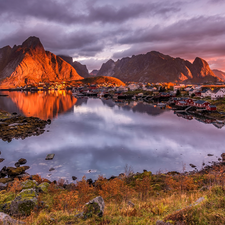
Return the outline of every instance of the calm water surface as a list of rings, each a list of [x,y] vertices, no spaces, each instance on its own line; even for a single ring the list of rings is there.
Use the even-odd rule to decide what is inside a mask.
[[[208,163],[209,161],[216,160],[225,150],[224,146],[225,142],[225,130],[223,126],[220,130],[212,124],[204,124],[194,119],[188,120],[176,116],[172,110],[164,110],[142,103],[132,102],[128,105],[122,106],[118,106],[112,100],[90,99],[77,99],[67,92],[37,93],[3,92],[9,97],[0,97],[0,108],[12,112],[16,112],[29,116],[36,116],[42,119],[52,118],[52,124],[46,126],[46,132],[39,136],[29,137],[23,140],[17,140],[13,139],[10,143],[0,140],[0,145],[1,157],[6,159],[0,165],[0,167],[7,166],[14,166],[14,164],[20,157],[28,159],[27,165],[31,166],[27,172],[31,174],[39,173],[42,177],[47,177],[52,180],[60,178],[65,178],[71,181],[71,176],[77,176],[80,180],[84,174],[88,178],[97,178],[99,174],[108,177],[124,172],[125,165],[131,166],[135,172],[140,172],[144,169],[154,172],[161,171],[172,171],[170,170],[182,171],[183,165],[186,164],[186,170],[191,170],[190,163],[194,164],[200,169],[203,162]],[[53,152],[55,155],[54,159],[50,161],[45,160],[46,155]],[[51,167],[55,168],[55,171],[48,172]],[[210,153],[215,155],[211,157],[206,155]]]

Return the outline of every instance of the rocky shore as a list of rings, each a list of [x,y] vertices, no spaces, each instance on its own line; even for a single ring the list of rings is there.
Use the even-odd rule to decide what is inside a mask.
[[[13,138],[18,139],[20,138],[23,139],[34,135],[37,136],[44,133],[45,131],[44,129],[47,124],[51,124],[51,120],[42,120],[36,117],[26,117],[21,115],[17,115],[16,113],[9,114],[11,113],[0,111],[0,138],[4,141],[6,141],[11,142]]]

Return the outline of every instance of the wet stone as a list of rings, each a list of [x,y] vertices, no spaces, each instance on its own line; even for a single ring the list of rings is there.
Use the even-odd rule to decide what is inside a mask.
[[[55,154],[48,154],[45,159],[46,160],[52,160],[54,158]]]
[[[0,163],[4,161],[5,159],[4,158],[0,158]]]

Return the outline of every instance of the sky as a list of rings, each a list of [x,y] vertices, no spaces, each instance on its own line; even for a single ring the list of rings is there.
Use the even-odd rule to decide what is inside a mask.
[[[200,57],[206,60],[212,69],[217,69],[225,71],[225,0],[219,0],[121,0],[20,0],[0,0],[0,48],[8,45],[12,46],[21,44],[30,36],[34,36],[39,37],[45,49],[57,54],[69,55],[75,60],[87,65],[88,70],[100,69],[101,65],[109,59],[117,60],[126,57],[139,54],[144,54],[151,51],[158,51],[164,54],[185,59],[192,62],[196,57]]]

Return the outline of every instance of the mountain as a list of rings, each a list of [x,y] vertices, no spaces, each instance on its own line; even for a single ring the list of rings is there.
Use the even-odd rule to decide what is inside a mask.
[[[90,76],[90,75],[87,69],[86,65],[82,65],[82,64],[76,61],[73,62],[73,61],[72,57],[68,56],[61,55],[57,55],[60,57],[71,65],[73,66],[79,75],[85,78],[91,77]]]
[[[168,55],[163,54],[155,51],[151,51],[146,54],[142,54],[135,56],[123,58],[115,62],[111,59],[102,65],[97,75],[100,76],[110,76],[118,78],[125,82],[129,81],[144,82],[154,82],[152,83],[161,82],[189,82],[196,83],[209,81],[214,82],[221,79],[214,75],[214,74],[206,61],[197,57],[192,64],[188,61],[180,58],[174,58]]]
[[[93,71],[89,74],[92,76],[96,76],[98,74],[99,70],[91,70]]]
[[[212,70],[215,75],[220,78],[224,81],[225,81],[225,72],[215,69],[213,70]]]
[[[16,46],[16,45],[12,48],[9,46],[0,49],[0,88],[14,88],[19,86],[32,85],[36,85],[40,82],[44,82],[57,81],[57,82],[83,79],[72,66],[61,58],[48,51],[46,52],[44,48],[38,37],[30,37],[21,44],[23,45]]]
[[[112,84],[116,84],[118,86],[125,86],[125,83],[124,83],[120,80],[114,77],[101,76],[99,77],[94,77],[86,78],[82,80],[76,82],[77,84],[81,83],[79,84],[106,84],[104,83]]]

